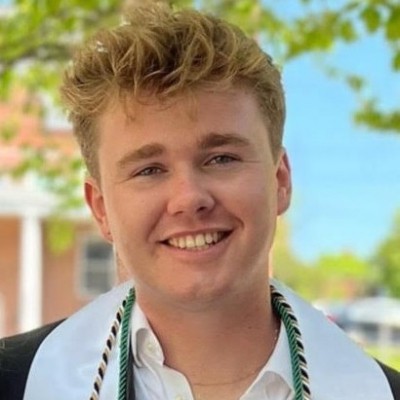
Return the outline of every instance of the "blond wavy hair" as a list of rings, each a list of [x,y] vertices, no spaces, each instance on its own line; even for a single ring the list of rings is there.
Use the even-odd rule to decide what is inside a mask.
[[[177,95],[190,93],[199,88],[214,90],[223,90],[243,85],[255,94],[265,119],[270,136],[272,152],[275,156],[281,147],[285,114],[285,105],[280,73],[269,55],[264,52],[253,39],[247,36],[237,27],[221,19],[193,10],[185,10],[175,11],[165,6],[136,7],[127,12],[121,25],[113,29],[101,30],[78,51],[66,72],[61,88],[61,96],[66,107],[89,174],[99,179],[97,152],[99,140],[96,125],[99,117],[114,100],[140,99],[143,94],[154,96],[161,100],[167,99]]]

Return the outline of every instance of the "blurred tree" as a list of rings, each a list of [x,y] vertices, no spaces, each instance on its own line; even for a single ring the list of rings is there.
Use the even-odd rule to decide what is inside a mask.
[[[328,254],[321,257],[307,269],[311,271],[312,277],[308,276],[307,278],[312,284],[316,284],[311,293],[311,299],[326,297],[332,298],[343,299],[371,294],[380,294],[384,291],[388,295],[400,298],[400,210],[395,217],[393,223],[391,230],[374,252],[370,260],[364,260],[357,257],[353,253],[346,252],[339,254]],[[295,268],[295,274],[301,271]]]
[[[44,123],[27,137],[26,130],[21,128],[25,116],[30,114],[38,120],[42,120],[45,112],[43,94],[56,100],[63,69],[71,57],[77,44],[98,27],[117,23],[121,8],[120,1],[81,1],[73,0],[67,3],[49,0],[39,1],[18,0],[10,2],[9,8],[3,8],[0,17],[0,100],[5,104],[12,102],[15,96],[23,99],[16,108],[0,119],[0,147],[11,147],[16,144],[20,146],[19,163],[7,166],[1,165],[0,173],[20,178],[33,171],[44,187],[60,198],[59,210],[65,210],[77,208],[83,204],[80,186],[82,171],[82,163],[78,154],[74,154],[57,135],[47,135]]]
[[[372,258],[372,263],[376,268],[380,285],[387,289],[389,295],[400,298],[400,213],[399,211],[395,218],[392,229],[388,236],[383,240]]]
[[[120,2],[110,0],[98,2],[89,0],[84,2],[72,0],[67,3],[49,0],[39,1],[18,0],[11,2],[10,11],[2,17],[0,28],[0,75],[1,79],[0,92],[3,96],[8,93],[13,83],[17,82],[32,91],[46,91],[55,92],[60,80],[61,70],[71,58],[75,45],[99,27],[116,23],[120,9]]]
[[[273,277],[279,279],[295,291],[304,297],[310,300],[318,298],[317,290],[320,276],[308,265],[300,261],[293,252],[290,242],[290,230],[286,220],[282,219],[279,219],[271,256],[271,270],[270,272]]]
[[[359,258],[349,252],[337,254],[327,254],[320,257],[313,266],[313,269],[320,278],[320,283],[317,289],[319,298],[350,299],[365,295],[376,282],[376,277],[370,263]]]
[[[297,18],[293,19],[287,26],[286,36],[287,48],[285,54],[285,59],[291,59],[303,54],[329,52],[339,43],[351,44],[361,40],[365,37],[374,35],[380,37],[386,45],[388,52],[388,65],[396,75],[400,72],[400,2],[396,0],[347,0],[332,2],[328,1],[304,0],[303,2],[309,11],[303,13]],[[383,101],[377,95],[369,94],[371,87],[368,77],[363,77],[350,72],[345,72],[335,68],[328,68],[332,76],[343,79],[358,96],[358,107],[352,116],[355,122],[369,128],[382,132],[400,133],[400,109],[397,105],[392,109],[383,106]]]
[[[390,58],[388,62],[395,73],[400,72],[400,4],[398,0],[343,0],[339,1],[303,0],[293,0],[290,7],[279,2],[259,0],[163,0],[177,7],[194,5],[220,15],[241,26],[262,44],[268,44],[268,50],[282,65],[304,55],[326,54],[332,51],[337,44],[350,44],[370,35],[382,35],[389,50]],[[13,0],[8,12],[0,13],[0,95],[4,98],[15,91],[16,86],[23,86],[32,94],[47,92],[56,100],[62,71],[78,44],[96,29],[118,23],[122,9],[133,2],[141,3],[145,0],[95,0],[61,2],[53,0]],[[353,116],[356,122],[381,131],[400,132],[400,109],[387,110],[376,96],[367,96],[368,79],[351,73],[346,73],[332,67],[328,69],[332,75],[345,81],[359,96],[359,107]],[[33,170],[53,182],[56,189],[62,195],[73,193],[72,187],[80,180],[75,178],[81,167],[77,161],[68,162],[62,153],[58,164],[53,162],[51,172],[47,169],[44,146],[40,148],[25,148],[23,153],[26,157],[14,173],[21,174]],[[14,127],[9,123],[0,127],[0,143],[12,140]],[[28,96],[27,109],[36,100]],[[67,177],[66,184],[60,184],[60,172],[62,177]],[[68,206],[76,204],[75,200],[66,202]],[[52,155],[58,151],[53,145]]]
[[[280,220],[278,225],[272,253],[272,275],[276,278],[282,281],[304,297],[311,301],[325,298],[341,300],[348,300],[366,294],[373,287],[377,285],[377,275],[369,263],[348,252],[337,254],[327,254],[319,258],[316,262],[308,264],[300,261],[293,252],[289,243],[290,233],[289,228],[287,224],[284,220]]]
[[[353,43],[369,35],[379,35],[383,36],[390,51],[390,62],[393,71],[400,72],[400,3],[396,0],[344,0],[340,1],[302,0],[294,0],[290,17],[286,16],[288,8],[271,1],[250,0],[163,0],[177,7],[194,5],[218,14],[239,25],[262,43],[268,43],[268,50],[283,63],[303,55],[329,52],[339,43]],[[0,33],[0,93],[4,96],[15,81],[33,90],[56,92],[60,78],[60,72],[70,58],[77,44],[100,27],[117,23],[122,9],[137,0],[118,0],[86,1],[72,0],[67,3],[50,0],[35,1],[15,0],[10,11],[1,18]],[[384,131],[400,132],[400,109],[383,110],[378,99],[373,96],[365,99],[355,114],[356,121],[370,127]],[[360,93],[367,85],[367,79],[351,74],[340,75],[352,89]],[[338,70],[333,68],[332,72],[339,76]]]

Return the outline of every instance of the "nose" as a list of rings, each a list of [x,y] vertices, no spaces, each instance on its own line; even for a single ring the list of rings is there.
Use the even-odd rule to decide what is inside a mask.
[[[205,214],[214,208],[215,204],[215,199],[205,177],[198,176],[194,173],[186,173],[175,177],[170,188],[170,193],[167,210],[170,215],[176,215],[180,214],[192,216]]]

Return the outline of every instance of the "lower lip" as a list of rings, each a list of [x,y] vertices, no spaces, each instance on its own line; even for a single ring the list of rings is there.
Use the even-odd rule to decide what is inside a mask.
[[[175,257],[183,261],[188,262],[202,262],[211,261],[222,254],[225,250],[229,243],[234,232],[232,232],[217,243],[207,248],[203,249],[199,249],[189,250],[171,246],[162,244],[163,248]]]

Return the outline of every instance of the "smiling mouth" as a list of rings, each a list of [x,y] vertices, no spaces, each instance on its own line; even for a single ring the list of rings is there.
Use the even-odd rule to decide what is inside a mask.
[[[174,248],[193,251],[204,250],[216,245],[218,243],[228,237],[231,233],[230,231],[219,231],[217,232],[213,232],[201,233],[193,235],[186,235],[178,237],[171,238],[161,243],[163,243]]]

